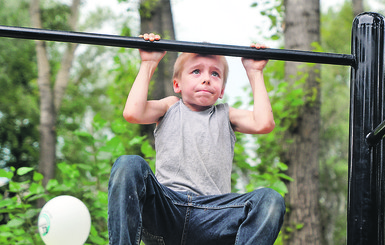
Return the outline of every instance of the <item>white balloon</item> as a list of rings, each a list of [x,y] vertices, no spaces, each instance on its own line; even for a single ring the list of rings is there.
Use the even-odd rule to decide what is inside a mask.
[[[44,205],[40,213],[38,220],[38,226],[40,235],[46,245],[83,245],[88,238],[91,226],[91,219],[89,211],[83,202],[76,198],[71,196],[64,195],[53,198]]]

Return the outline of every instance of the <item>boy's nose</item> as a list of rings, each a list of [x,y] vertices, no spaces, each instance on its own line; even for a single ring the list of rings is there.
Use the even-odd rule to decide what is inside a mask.
[[[202,84],[205,84],[210,85],[210,75],[205,73],[204,74],[203,78],[202,76],[203,81]]]

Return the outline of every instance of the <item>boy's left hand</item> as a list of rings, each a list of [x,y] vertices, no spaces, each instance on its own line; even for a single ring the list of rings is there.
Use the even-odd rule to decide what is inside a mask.
[[[242,58],[242,62],[247,72],[254,70],[257,71],[262,71],[265,67],[268,61],[269,60],[259,60],[246,58]],[[258,44],[254,43],[250,45],[250,47],[258,49],[263,49],[268,48],[268,47],[262,44]]]
[[[150,61],[151,62],[155,62],[157,65],[166,53],[166,51],[153,51],[149,50],[139,49],[140,57],[141,55],[142,62]],[[144,39],[144,40],[152,42],[159,41],[160,39],[160,35],[157,35],[153,33],[147,34],[149,33],[145,33],[145,34],[139,36],[139,37]]]
[[[160,35],[158,35],[153,33],[147,34],[149,33],[146,33],[138,36],[141,38],[142,38],[147,41],[153,42],[155,41],[159,41],[160,39]]]

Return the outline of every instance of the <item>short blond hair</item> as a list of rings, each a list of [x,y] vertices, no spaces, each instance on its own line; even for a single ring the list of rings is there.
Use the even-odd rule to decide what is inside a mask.
[[[225,86],[227,81],[229,69],[227,61],[225,57],[220,55],[209,55],[205,54],[187,53],[181,53],[178,57],[174,65],[174,67],[173,80],[177,78],[177,79],[181,79],[181,74],[183,70],[185,64],[187,60],[197,56],[208,57],[212,56],[213,57],[219,57],[220,63],[224,65],[223,78],[223,86]]]

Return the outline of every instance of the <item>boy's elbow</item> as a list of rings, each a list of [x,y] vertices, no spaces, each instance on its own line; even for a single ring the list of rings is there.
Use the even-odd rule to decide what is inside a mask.
[[[266,131],[268,131],[265,133],[269,133],[273,131],[275,127],[275,121],[273,120],[271,121],[270,121],[266,127]]]
[[[266,122],[256,131],[258,131],[257,134],[265,134],[269,133],[273,131],[275,127],[275,121],[273,120],[271,120]]]
[[[135,124],[139,122],[137,114],[136,116],[132,111],[126,110],[123,111],[123,116],[126,121],[130,123],[134,123]]]

